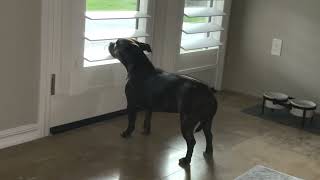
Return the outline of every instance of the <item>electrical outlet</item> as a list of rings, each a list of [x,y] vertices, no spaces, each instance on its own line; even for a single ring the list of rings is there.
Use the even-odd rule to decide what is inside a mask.
[[[272,44],[271,54],[277,56],[281,56],[282,46],[283,41],[280,39],[275,39],[277,38],[273,39]]]

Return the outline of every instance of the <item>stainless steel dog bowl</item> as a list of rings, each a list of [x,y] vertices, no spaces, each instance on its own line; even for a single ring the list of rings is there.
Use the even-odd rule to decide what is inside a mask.
[[[295,100],[290,100],[290,103],[292,107],[290,111],[291,114],[298,117],[312,118],[314,116],[317,105],[314,102],[306,100],[301,100],[293,99]],[[304,114],[304,110],[305,112],[305,117]]]
[[[285,107],[281,105],[275,103],[275,102],[279,102],[286,103],[288,101],[289,97],[288,95],[282,93],[276,92],[265,92],[263,96],[264,96],[265,100],[265,107],[272,109],[284,109]]]

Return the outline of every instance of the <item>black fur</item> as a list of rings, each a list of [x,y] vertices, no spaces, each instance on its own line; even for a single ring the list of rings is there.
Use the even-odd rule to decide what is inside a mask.
[[[187,144],[187,155],[179,161],[180,165],[185,166],[190,164],[194,146],[196,142],[194,136],[194,131],[197,124],[199,124],[196,131],[203,130],[205,135],[207,144],[205,152],[205,156],[212,156],[213,149],[212,146],[212,135],[211,131],[212,121],[217,109],[217,102],[212,91],[208,86],[193,78],[186,76],[171,74],[155,68],[144,53],[143,51],[147,51],[151,52],[151,48],[148,44],[142,43],[132,39],[119,39],[114,43],[110,43],[109,50],[112,56],[118,59],[126,67],[128,74],[128,81],[126,85],[125,91],[127,99],[128,119],[128,128],[120,135],[125,138],[129,137],[135,129],[136,112],[137,106],[146,110],[146,115],[144,123],[144,134],[150,134],[151,130],[151,116],[153,111],[180,113],[181,129],[182,134]]]

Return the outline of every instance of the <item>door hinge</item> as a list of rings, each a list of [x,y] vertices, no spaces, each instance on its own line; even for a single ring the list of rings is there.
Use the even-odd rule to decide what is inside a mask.
[[[51,95],[55,95],[55,90],[56,76],[55,74],[51,74],[51,84],[50,93]]]

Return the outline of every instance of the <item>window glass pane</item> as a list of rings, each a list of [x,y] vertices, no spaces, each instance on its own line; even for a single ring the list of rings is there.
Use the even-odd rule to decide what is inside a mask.
[[[185,0],[185,8],[192,7],[210,7],[210,1],[208,0]],[[208,22],[208,18],[204,17],[198,17],[194,18],[184,17],[184,22],[197,23],[201,23]]]
[[[221,26],[222,24],[223,17],[221,16],[215,16],[217,17],[212,17],[211,20],[211,22],[215,22],[214,23]]]
[[[185,7],[206,7],[210,6],[210,0],[185,0]]]
[[[87,57],[89,61],[99,61],[103,60],[110,55],[108,50],[108,46],[110,42],[115,42],[113,41],[115,40],[111,41],[112,40],[108,41],[94,42],[85,41],[85,47],[84,56],[86,59]]]
[[[219,32],[212,32],[211,31],[210,36],[217,40],[219,40],[221,35],[221,34],[220,30]]]
[[[134,19],[124,19],[108,20],[102,21],[88,20],[87,18],[86,23],[86,33],[93,33],[99,31],[99,32],[110,31],[124,30],[135,29],[136,25],[136,20]]]
[[[223,11],[224,11],[224,0],[214,0],[213,3],[213,7],[218,10]]]
[[[122,32],[135,30],[137,25],[137,19],[116,19],[94,20],[86,19],[85,24],[85,34],[87,35],[92,34],[96,35],[101,34],[101,35],[106,34],[115,34],[115,36]],[[86,0],[86,11],[99,11],[103,12],[103,11],[107,12],[118,11],[137,11],[138,4],[138,0]],[[111,58],[108,50],[109,43],[117,40],[115,39],[112,40],[98,41],[90,41],[86,40],[84,47],[84,54],[85,58],[87,58],[91,61],[100,61],[106,58]]]
[[[193,8],[191,7],[198,8],[206,8],[211,7],[218,10],[223,11],[224,9],[224,0],[185,0],[185,8]],[[202,33],[190,34],[186,34],[182,31],[181,38],[181,43],[185,40],[191,39],[195,41],[200,42],[204,40],[204,38],[207,38],[212,37],[217,40],[219,41],[220,40],[221,32],[214,32]],[[183,22],[194,23],[207,23],[212,22],[216,24],[221,26],[222,24],[223,16],[203,17],[196,17],[192,18],[184,16]],[[217,47],[212,47],[208,48],[203,48],[191,50],[187,50],[180,49],[180,53],[186,53],[200,51],[219,48]]]
[[[203,23],[208,22],[208,18],[204,17],[200,17],[190,18],[185,16],[184,18],[184,22],[195,23]]]
[[[191,34],[182,33],[182,40],[195,39],[201,39],[207,37],[207,33],[203,33]]]
[[[206,38],[208,36],[207,33],[202,33],[192,34],[188,34],[182,33],[182,41],[192,39],[194,40]],[[187,51],[181,48],[180,51],[180,53],[193,52],[201,50],[205,50],[206,48],[195,50],[189,50]]]
[[[136,11],[137,9],[137,0],[87,0],[86,3],[87,7],[87,11]]]

